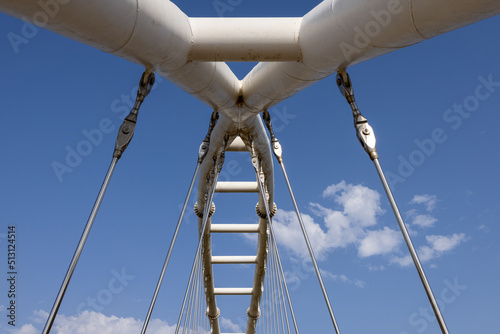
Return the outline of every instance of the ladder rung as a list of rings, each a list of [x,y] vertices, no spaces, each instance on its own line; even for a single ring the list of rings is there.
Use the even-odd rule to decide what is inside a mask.
[[[214,288],[214,294],[217,295],[251,295],[253,291],[253,288]]]
[[[258,185],[256,181],[239,181],[235,182],[227,181],[229,182],[220,181],[222,182],[217,182],[215,191],[221,193],[245,193],[254,192],[258,193],[259,189]]]
[[[214,233],[259,233],[259,224],[211,224],[211,232]]]
[[[248,150],[245,144],[242,139],[238,136],[237,136],[227,149],[227,151],[240,152],[244,152],[248,151]]]
[[[212,256],[212,264],[244,264],[257,263],[257,256]]]

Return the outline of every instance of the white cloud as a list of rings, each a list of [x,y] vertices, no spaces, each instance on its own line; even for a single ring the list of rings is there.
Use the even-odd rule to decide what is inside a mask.
[[[393,256],[390,261],[391,263],[395,263],[400,265],[401,266],[405,267],[408,266],[413,263],[411,256],[408,254],[409,255],[401,256]]]
[[[107,316],[101,313],[95,312],[85,311],[75,316],[58,315],[52,328],[51,333],[56,334],[65,334],[69,333],[76,334],[135,334],[141,331],[143,325],[143,321],[130,317],[126,318],[114,316]],[[164,321],[157,319],[152,319],[148,327],[148,334],[170,334],[175,333],[175,326],[170,326]],[[19,330],[11,332],[14,334],[25,334],[40,333],[32,324],[25,324]],[[38,323],[37,318],[49,315],[44,311],[34,311],[35,319],[34,323]]]
[[[273,227],[277,242],[281,245],[283,245],[296,255],[303,259],[309,258],[309,254],[307,248],[295,211],[286,211],[278,209],[273,221]],[[323,258],[327,249],[324,245],[326,244],[326,234],[318,224],[314,222],[313,218],[306,214],[302,214],[301,216],[308,234],[312,247],[316,257]]]
[[[385,226],[383,230],[368,231],[367,235],[361,241],[359,246],[358,253],[360,257],[367,257],[375,255],[386,254],[391,253],[398,249],[402,241],[400,233]]]
[[[325,280],[339,281],[343,283],[350,284],[352,284],[358,287],[363,288],[367,285],[364,281],[357,279],[351,279],[346,276],[346,275],[342,274],[338,275],[332,273],[325,270],[320,269],[320,272],[322,276]]]
[[[316,203],[310,203],[311,212],[322,220],[322,224],[315,221],[312,216],[303,213],[302,216],[313,250],[318,259],[325,259],[327,255],[336,249],[351,246],[357,247],[359,257],[367,257],[392,253],[398,249],[402,240],[398,232],[387,227],[380,229],[373,229],[377,223],[378,217],[384,212],[380,205],[380,196],[378,192],[361,185],[353,185],[342,182],[328,186],[323,193],[324,197],[332,200],[340,209],[335,210]],[[309,256],[299,223],[294,212],[278,209],[273,221],[278,243],[300,259],[307,260]]]
[[[324,240],[318,247],[322,249],[327,248],[334,249],[339,247],[343,248],[358,241],[359,235],[363,233],[362,227],[353,223],[349,218],[341,212],[326,208],[316,203],[310,203],[310,207],[316,215],[322,219],[326,229]]]
[[[451,251],[462,243],[468,240],[468,239],[464,233],[454,234],[449,236],[435,235],[430,235],[425,237],[429,245],[421,246],[417,251],[417,253],[421,262],[427,262],[434,259],[439,257],[445,253]],[[413,263],[410,254],[402,257],[394,256],[391,260],[391,262],[396,263],[402,266],[407,266]]]
[[[310,208],[312,215],[301,214],[314,252],[319,261],[327,258],[329,254],[339,248],[355,247],[360,258],[366,258],[379,255],[386,256],[390,263],[395,263],[405,267],[412,263],[411,257],[401,249],[403,239],[398,229],[394,229],[377,225],[380,217],[384,212],[380,203],[380,194],[376,191],[362,185],[353,185],[342,181],[337,184],[330,185],[323,192],[323,197],[332,200],[331,207],[316,203],[310,203]],[[304,262],[310,258],[295,212],[278,209],[273,221],[275,231],[278,244],[292,254],[292,259]],[[467,239],[465,234],[455,234],[448,236],[426,235],[427,245],[423,246],[418,249],[419,256],[423,262],[429,261],[455,248]],[[430,214],[419,214],[415,208],[407,212],[407,220],[412,222],[407,226],[413,238],[420,234],[413,228],[417,227],[428,229],[434,227],[438,220]],[[434,210],[438,201],[435,195],[414,195],[410,203],[424,205],[426,210],[430,212]],[[289,273],[287,279],[298,285],[303,278]],[[385,270],[384,266],[380,265],[376,266],[370,265],[368,270]],[[328,276],[342,282],[342,276]]]
[[[239,325],[234,323],[229,319],[222,317],[220,317],[220,324],[222,329],[228,332],[239,333],[243,332],[243,330],[241,330]]]
[[[454,234],[450,236],[430,235],[425,237],[434,250],[438,252],[446,252],[451,250],[458,246],[461,243],[467,240],[466,235],[463,233],[459,234]]]
[[[328,186],[323,193],[323,198],[333,198],[336,203],[340,204],[343,208],[343,213],[351,221],[356,224],[363,226],[371,226],[376,224],[376,216],[384,213],[380,206],[380,194],[376,191],[361,185],[346,184],[345,180],[340,182],[340,183]]]
[[[426,228],[431,227],[438,221],[435,217],[428,215],[417,215],[413,217],[412,224],[416,225],[420,227]]]
[[[489,232],[489,228],[485,225],[480,225],[478,228],[479,230],[484,232],[487,233]]]
[[[376,225],[378,215],[383,213],[380,204],[380,196],[378,192],[361,185],[354,185],[343,182],[329,186],[323,193],[324,197],[332,199],[342,210],[334,210],[323,206],[317,203],[310,203],[310,207],[313,214],[321,219],[323,224],[315,222],[313,216],[301,214],[314,252],[318,259],[325,259],[328,253],[338,248],[344,248],[351,245],[358,247],[360,243],[366,236],[367,232],[366,228]],[[278,243],[288,249],[296,256],[304,260],[308,259],[309,255],[300,226],[297,219],[295,212],[278,209],[273,221],[274,228]]]
[[[371,271],[384,271],[386,269],[384,265],[375,265],[369,264],[368,266],[368,270]]]
[[[35,323],[40,324],[45,324],[45,323],[49,316],[49,313],[43,310],[37,310],[33,312],[33,316],[32,319],[33,319]]]
[[[411,201],[409,202],[412,204],[421,204],[425,205],[427,211],[430,212],[434,210],[437,202],[437,196],[433,195],[425,194],[421,195],[415,195]]]
[[[32,325],[30,324],[24,324],[26,325],[22,325],[21,328],[20,328],[10,332],[13,334],[36,334],[40,332]]]

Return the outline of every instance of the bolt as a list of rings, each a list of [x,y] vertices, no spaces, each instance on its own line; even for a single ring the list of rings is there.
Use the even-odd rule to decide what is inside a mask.
[[[122,130],[122,131],[124,134],[128,134],[130,132],[130,128],[128,127],[124,127]]]
[[[362,131],[363,134],[365,135],[369,135],[370,134],[370,130],[368,128],[364,128]]]

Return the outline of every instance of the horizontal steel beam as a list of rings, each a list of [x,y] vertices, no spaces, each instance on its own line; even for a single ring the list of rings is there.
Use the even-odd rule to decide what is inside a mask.
[[[253,288],[214,288],[214,294],[217,295],[251,295],[253,290]]]
[[[258,185],[256,181],[238,181],[236,182],[218,182],[216,186],[216,192],[223,193],[258,193],[259,191]]]
[[[253,264],[257,263],[257,256],[212,256],[212,261],[211,259],[212,264]]]
[[[211,227],[211,232],[214,233],[258,233],[259,231],[259,224],[212,224]]]
[[[302,56],[298,41],[299,30],[302,18],[189,18],[193,35],[192,47],[187,58],[192,61],[300,61]]]

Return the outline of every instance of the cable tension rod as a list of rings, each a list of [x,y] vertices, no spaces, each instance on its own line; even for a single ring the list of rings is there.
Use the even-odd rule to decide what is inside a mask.
[[[154,84],[155,78],[154,72],[147,69],[142,76],[140,81],[135,104],[129,114],[125,119],[119,129],[111,163],[100,190],[79,242],[58,294],[55,301],[44,328],[43,334],[49,334],[61,303],[80,256],[92,226],[115,168],[118,161],[129,144],[133,136],[137,119],[138,112],[141,105],[145,98],[150,92]]]
[[[340,334],[340,330],[333,311],[322,277],[320,270],[318,265],[303,221],[299,209],[284,165],[282,148],[277,138],[275,137],[271,122],[271,118],[269,113],[266,109],[263,113],[263,119],[270,134],[271,140],[271,145],[273,152],[281,167],[296,213],[311,259],[320,285],[330,317],[336,333]]]
[[[200,166],[208,152],[211,134],[214,127],[218,119],[218,112],[214,111],[211,116],[208,133],[200,145],[198,155],[197,165],[191,181],[190,186],[183,205],[174,234],[171,241],[157,285],[146,317],[140,334],[145,334],[147,329],[158,294],[163,281],[168,264],[181,226],[183,219],[194,185]]]
[[[192,285],[196,267],[196,263],[200,256],[203,248],[204,236],[209,217],[213,214],[213,210],[215,210],[215,206],[213,206],[213,199],[215,192],[217,181],[225,160],[225,155],[228,144],[229,136],[226,135],[223,141],[221,150],[219,154],[216,153],[212,158],[213,164],[211,172],[207,179],[207,187],[204,196],[204,203],[201,227],[199,231],[200,235],[198,245],[195,254],[191,271],[182,305],[177,323],[175,334],[178,334],[181,326],[183,315],[187,300],[189,291]],[[214,320],[210,319],[211,324],[210,327],[213,328],[214,324]]]
[[[261,175],[261,165],[259,157],[255,149],[253,139],[250,137],[251,145],[251,156],[252,164],[254,168],[259,189],[260,196],[262,197],[266,213],[266,217],[268,224],[268,230],[270,238],[268,247],[272,247],[276,256],[276,260],[281,278],[280,280],[284,287],[295,331],[296,334],[299,333],[298,327],[292,303],[281,260],[275,237],[274,228],[272,222],[272,216],[270,213],[270,201],[267,190],[264,185],[265,179],[264,175]]]
[[[445,322],[419,259],[399,210],[380,164],[376,146],[376,141],[374,132],[372,128],[368,123],[367,119],[363,117],[356,104],[354,94],[352,83],[348,73],[344,71],[337,72],[336,80],[341,94],[345,97],[351,108],[354,120],[354,126],[356,130],[356,135],[362,146],[372,161],[373,161],[399,226],[423,285],[434,312],[439,325],[443,334],[449,333]]]

